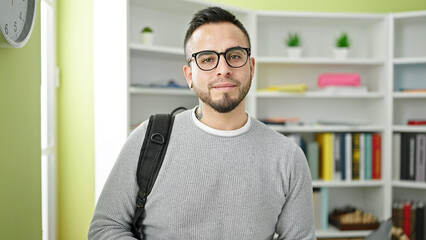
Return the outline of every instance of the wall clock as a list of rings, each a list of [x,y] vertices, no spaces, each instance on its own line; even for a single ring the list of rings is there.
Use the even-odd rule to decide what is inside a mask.
[[[19,48],[24,46],[28,40],[31,34],[33,28],[36,10],[37,0],[0,0],[0,47],[10,47]]]

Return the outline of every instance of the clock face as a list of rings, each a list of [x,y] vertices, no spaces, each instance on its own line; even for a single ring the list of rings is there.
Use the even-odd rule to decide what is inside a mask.
[[[22,47],[27,41],[31,33],[34,19],[35,13],[36,0],[0,0],[0,30],[6,42],[0,42],[0,46],[15,47]]]

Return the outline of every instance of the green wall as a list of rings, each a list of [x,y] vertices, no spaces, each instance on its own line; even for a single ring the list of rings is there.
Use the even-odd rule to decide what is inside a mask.
[[[42,239],[41,200],[41,133],[40,94],[41,74],[40,5],[38,3],[35,23],[31,37],[25,46],[19,49],[9,48],[0,48],[0,196],[0,239],[26,240],[31,239]]]
[[[93,69],[93,0],[58,0],[57,8],[58,14],[58,64],[61,71],[61,85],[58,92],[58,186],[58,240],[78,240],[87,239],[87,233],[94,207],[94,148]]]
[[[426,10],[426,0],[408,0],[404,1],[398,0],[350,0],[296,0],[265,0],[261,1],[257,0],[210,0],[208,1],[213,2],[251,9],[272,10],[297,11],[335,12],[354,12],[377,13],[399,12],[404,11]]]
[[[93,18],[93,0],[58,0],[58,63],[61,70],[61,86],[58,93],[59,149],[58,178],[58,240],[70,239],[75,240],[85,239],[94,208],[94,161],[93,82],[93,36],[92,32]],[[378,0],[373,1],[369,0],[348,1],[342,0],[303,0],[297,1],[267,0],[263,1],[253,0],[210,0],[210,1],[252,9],[310,11],[345,12],[386,12],[416,10],[426,9],[426,1],[422,0],[400,1]]]

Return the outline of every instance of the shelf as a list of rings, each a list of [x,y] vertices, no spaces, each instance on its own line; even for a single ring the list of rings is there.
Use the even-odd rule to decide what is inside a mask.
[[[174,55],[179,56],[184,56],[184,52],[183,48],[172,47],[162,46],[157,46],[155,45],[149,46],[138,43],[130,43],[129,46],[130,50],[146,52],[157,53]]]
[[[140,94],[159,95],[177,95],[196,96],[193,92],[188,89],[184,88],[157,88],[151,87],[153,88],[147,87],[130,87],[129,89],[129,93],[134,94]]]
[[[396,132],[426,132],[426,126],[418,126],[400,125],[394,125],[393,127],[393,131]]]
[[[394,98],[397,99],[402,99],[419,98],[425,98],[426,100],[426,93],[410,93],[398,92],[394,92],[393,95]]]
[[[274,125],[270,124],[269,127],[276,131],[281,132],[291,133],[312,132],[380,132],[384,130],[384,126],[353,126],[331,125],[317,125],[295,126],[287,126]]]
[[[406,57],[402,58],[396,58],[393,60],[394,64],[398,65],[407,64],[426,64],[426,57],[421,57],[411,58]]]
[[[261,98],[362,98],[370,99],[377,98],[383,98],[384,94],[383,93],[373,92],[362,93],[350,92],[337,92],[315,91],[309,91],[301,93],[297,93],[275,92],[263,92],[261,91],[256,93],[257,96]]]
[[[358,181],[354,180],[355,181],[312,181],[312,185],[317,188],[322,187],[338,188],[355,187],[382,187],[385,183],[381,180],[362,180]]]
[[[322,64],[345,65],[380,65],[385,64],[385,60],[375,59],[360,59],[356,58],[352,59],[351,58],[345,59],[339,60],[341,59],[329,58],[298,58],[278,57],[274,57],[260,56],[255,59],[258,64],[272,64],[270,63],[277,64]]]
[[[365,237],[369,235],[372,231],[373,230],[367,230],[347,231],[341,231],[337,228],[332,225],[331,225],[326,229],[316,229],[316,237],[319,238],[340,238],[345,237],[343,238],[358,237]]]
[[[402,188],[406,188],[421,189],[426,190],[426,182],[407,181],[406,181],[392,181],[392,185],[393,187]]]

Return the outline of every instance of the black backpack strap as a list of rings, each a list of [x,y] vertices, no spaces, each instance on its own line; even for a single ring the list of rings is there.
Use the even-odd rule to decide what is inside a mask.
[[[171,132],[173,126],[174,116],[170,114],[157,114],[155,115],[151,115],[146,132],[144,140],[139,157],[139,160],[136,175],[139,189],[136,201],[136,209],[131,229],[134,236],[138,239],[143,239],[143,234],[141,233],[142,223],[142,217],[147,198],[152,188],[157,177],[165,155]]]

